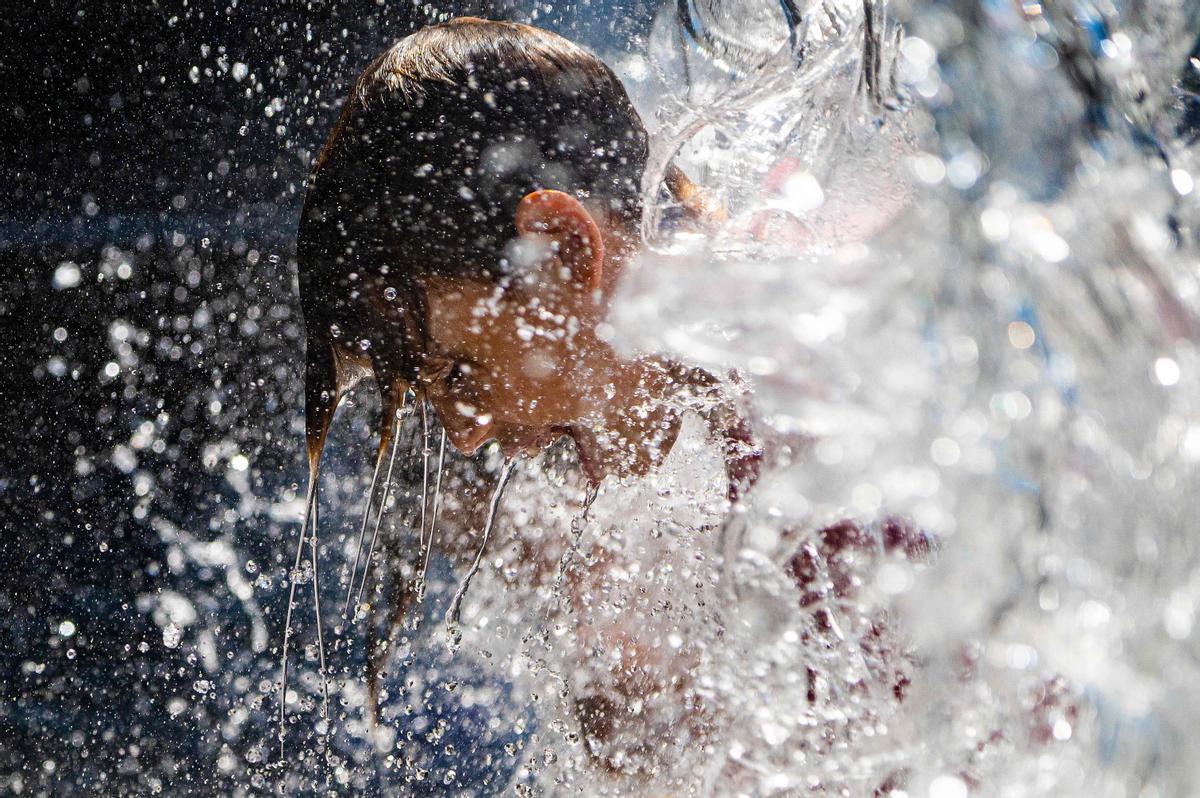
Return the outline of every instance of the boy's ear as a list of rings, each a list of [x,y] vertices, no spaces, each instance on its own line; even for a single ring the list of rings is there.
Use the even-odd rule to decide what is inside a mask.
[[[539,190],[526,195],[519,203],[515,215],[515,222],[518,233],[523,236],[544,236],[557,244],[557,256],[570,271],[572,281],[585,290],[592,291],[601,288],[605,250],[599,227],[592,216],[578,200],[564,192],[553,190]]]

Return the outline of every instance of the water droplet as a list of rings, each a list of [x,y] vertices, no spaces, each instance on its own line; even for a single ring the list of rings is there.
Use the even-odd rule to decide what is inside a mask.
[[[460,627],[456,624],[451,624],[446,627],[447,646],[452,652],[457,650],[461,644],[463,635]]]
[[[58,265],[53,275],[52,281],[54,288],[60,290],[77,286],[80,284],[82,277],[80,267],[71,261],[64,261]]]

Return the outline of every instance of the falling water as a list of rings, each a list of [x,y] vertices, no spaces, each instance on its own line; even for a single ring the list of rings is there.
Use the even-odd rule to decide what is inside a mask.
[[[357,614],[357,608],[354,616],[350,616],[351,602],[362,548],[365,541],[367,525],[370,519],[382,466],[384,447],[381,447],[376,459],[361,523],[359,535],[347,585],[347,592],[342,617],[355,621]],[[383,513],[386,508],[388,496],[387,486],[390,482],[395,460],[399,439],[401,423],[408,405],[406,404],[391,421],[389,438],[391,442],[390,451],[387,458],[387,470],[384,476],[385,489],[376,514],[377,521],[372,533],[372,544],[370,550],[374,551],[374,542],[377,537]],[[359,603],[361,605],[361,589]],[[369,551],[368,562],[371,556]]]
[[[312,469],[307,490],[304,519],[300,531],[295,562],[289,576],[289,591],[280,664],[280,672],[278,734],[281,758],[286,762],[286,719],[288,672],[288,650],[291,633],[292,612],[294,608],[296,587],[302,580],[300,565],[306,539],[311,538],[311,558],[314,612],[319,646],[323,704],[322,717],[327,719],[329,715],[328,702],[328,685],[326,676],[324,646],[320,611],[317,563],[318,513],[319,480],[320,472],[319,465]]]
[[[472,580],[477,574],[496,520],[502,496],[517,462],[515,457],[506,460],[501,470],[489,505],[487,517],[482,532],[477,553],[469,569],[462,579],[446,613],[447,636],[454,646],[461,637],[461,607]]]
[[[363,569],[363,574],[355,603],[355,616],[362,603],[373,555],[376,548],[384,514],[391,492],[391,480],[399,436],[398,429],[393,437],[391,450],[389,455],[387,472],[384,481],[384,490],[380,502],[372,535]],[[406,402],[405,408],[400,411],[401,419],[406,411],[410,412],[411,403]],[[353,590],[353,570],[349,589]]]
[[[416,589],[416,595],[418,602],[423,602],[426,593],[427,585],[429,560],[431,555],[441,507],[443,478],[445,474],[447,437],[443,428],[440,437],[439,450],[432,513],[427,537],[422,531],[423,543],[423,550],[421,554],[421,562]]]
[[[622,345],[747,375],[769,466],[748,502],[745,538],[732,570],[762,658],[772,652],[772,562],[788,561],[801,584],[825,584],[800,613],[814,624],[791,655],[808,665],[808,694],[789,699],[788,672],[745,664],[776,710],[746,700],[747,723],[727,736],[730,780],[751,795],[798,789],[910,795],[1185,795],[1196,789],[1186,730],[1199,709],[1188,696],[1197,555],[1185,522],[1195,482],[1194,401],[1196,157],[1179,121],[1194,101],[1197,13],[1178,4],[896,4],[809,3],[793,43],[774,3],[747,3],[772,36],[747,32],[745,5],[708,1],[701,17],[718,31],[690,44],[669,13],[660,14],[648,59],[632,61],[634,93],[658,115],[658,169],[672,157],[723,200],[730,219],[707,238],[664,238],[626,287],[615,326]],[[938,538],[936,560],[887,554],[887,519],[902,516]],[[647,210],[647,234],[657,235],[673,209],[660,203]]]

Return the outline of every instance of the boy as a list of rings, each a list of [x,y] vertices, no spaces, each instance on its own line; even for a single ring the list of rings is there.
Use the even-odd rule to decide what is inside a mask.
[[[565,435],[573,439],[582,472],[593,486],[609,475],[638,475],[656,468],[670,452],[680,429],[680,410],[672,397],[684,391],[698,398],[705,419],[721,440],[731,499],[754,479],[758,461],[745,426],[719,397],[715,379],[653,358],[623,358],[611,348],[605,318],[625,266],[638,247],[648,140],[643,126],[618,79],[602,61],[556,35],[524,25],[463,18],[414,33],[377,58],[359,78],[317,163],[300,225],[298,246],[301,298],[307,332],[306,407],[311,499],[324,440],[337,402],[360,377],[374,375],[382,402],[378,459],[388,451],[399,409],[409,391],[432,406],[452,445],[466,456],[494,438],[507,456],[540,450]],[[614,734],[601,716],[618,718],[623,704],[599,712],[594,696],[577,700],[580,724],[599,747]],[[663,186],[693,218],[704,212],[700,192],[674,169]],[[590,631],[581,617],[581,640],[629,636],[637,619],[617,615]],[[598,566],[586,577],[570,576],[565,589],[572,603],[598,590],[605,570]],[[551,545],[527,558],[541,574],[558,562]],[[645,686],[647,667],[624,664],[615,678]],[[624,648],[633,661],[644,659],[631,641]],[[633,700],[619,682],[609,692]]]
[[[337,400],[360,377],[371,372],[380,386],[385,420],[391,420],[407,388],[431,402],[452,443],[466,455],[494,437],[508,453],[539,448],[565,434],[574,438],[581,460],[593,480],[609,472],[645,472],[670,444],[670,424],[648,403],[683,375],[657,361],[620,358],[607,343],[605,316],[627,260],[637,249],[648,135],[618,79],[602,61],[558,36],[529,26],[462,18],[410,35],[377,59],[358,80],[317,163],[299,231],[301,299],[307,328],[306,396],[310,460],[315,464]],[[665,186],[694,217],[703,208],[696,188],[674,169]],[[385,422],[379,452],[385,451],[390,433]]]

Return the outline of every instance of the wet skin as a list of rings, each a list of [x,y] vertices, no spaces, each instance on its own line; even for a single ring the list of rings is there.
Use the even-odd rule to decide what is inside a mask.
[[[525,197],[515,215],[521,238],[512,253],[517,275],[505,285],[480,280],[431,278],[423,281],[428,311],[430,346],[421,385],[456,448],[469,454],[494,437],[509,455],[541,448],[566,433],[574,438],[588,476],[597,479],[608,473],[644,473],[659,462],[674,435],[675,420],[660,403],[671,382],[665,365],[655,360],[621,358],[604,339],[604,322],[620,275],[634,248],[630,233],[562,192],[542,191]]]

